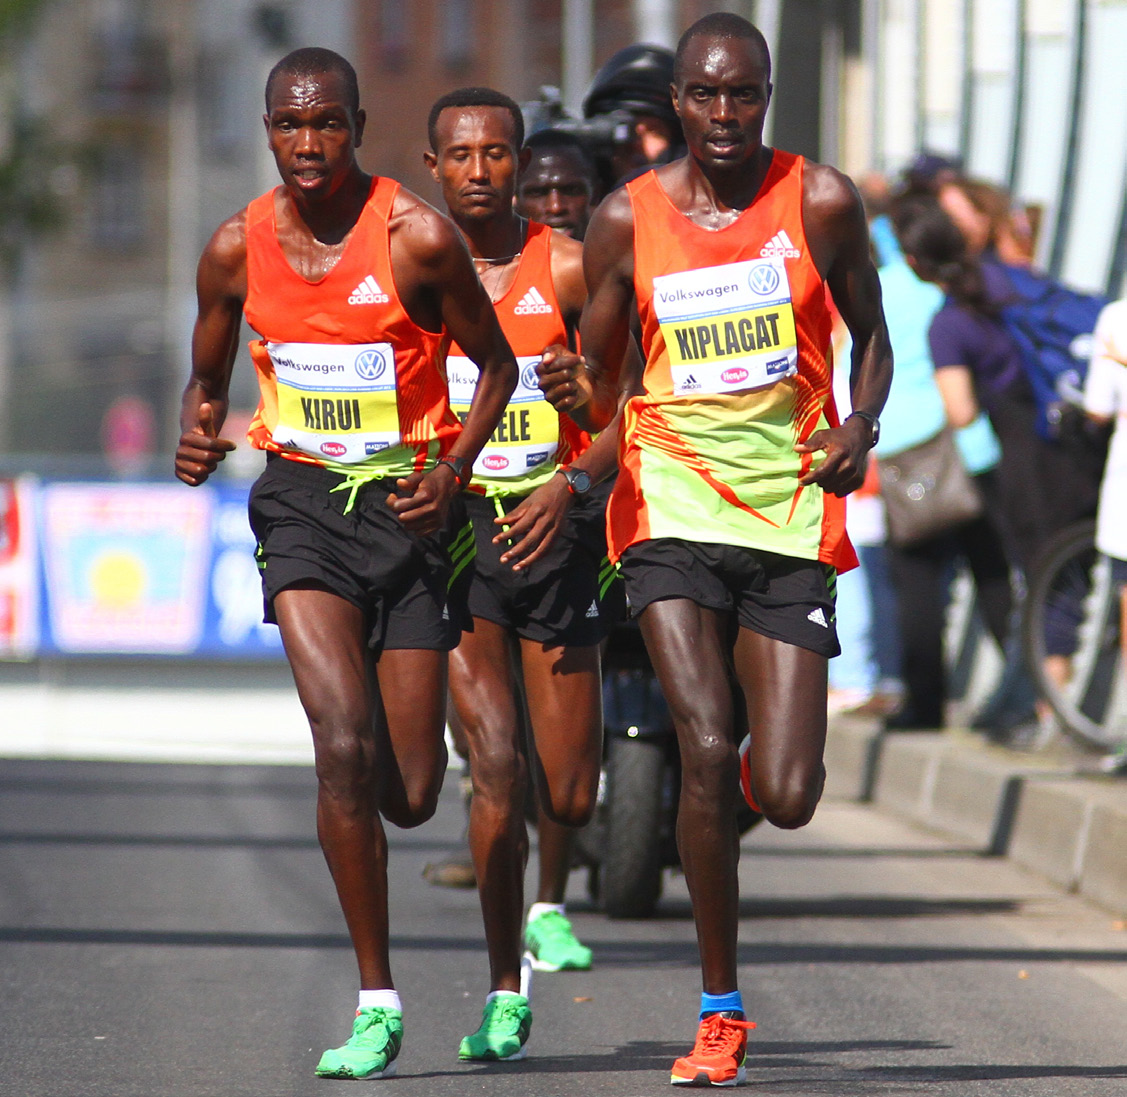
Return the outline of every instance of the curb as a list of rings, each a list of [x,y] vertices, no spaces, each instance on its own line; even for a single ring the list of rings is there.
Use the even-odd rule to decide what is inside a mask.
[[[934,831],[975,844],[985,855],[1005,857],[1060,886],[1119,914],[1127,914],[1127,782],[1113,777],[1079,774],[1074,766],[993,746],[964,731],[884,733],[878,721],[841,717],[831,720],[826,747],[827,795],[867,802]]]

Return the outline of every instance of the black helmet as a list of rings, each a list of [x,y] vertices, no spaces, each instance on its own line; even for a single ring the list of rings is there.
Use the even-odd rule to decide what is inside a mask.
[[[671,102],[670,87],[673,79],[674,55],[671,50],[654,45],[634,44],[615,53],[596,74],[583,101],[584,117],[590,118],[620,110],[657,116],[678,126],[678,120]]]

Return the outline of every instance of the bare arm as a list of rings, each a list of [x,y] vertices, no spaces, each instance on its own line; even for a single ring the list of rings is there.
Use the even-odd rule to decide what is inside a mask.
[[[593,432],[604,429],[615,414],[619,400],[619,368],[631,345],[630,320],[634,306],[633,212],[626,191],[618,190],[604,200],[597,209],[588,228],[583,247],[584,272],[588,295],[579,324],[585,368],[580,372],[572,368],[541,371],[541,386],[547,399],[560,411],[567,412],[583,428]]]
[[[974,389],[973,376],[968,367],[956,365],[937,369],[934,374],[936,383],[943,401],[947,420],[951,427],[958,429],[968,426],[977,418],[980,408]]]
[[[514,571],[526,568],[542,556],[554,541],[575,498],[563,476],[556,475],[532,493],[511,511],[495,520],[502,529],[494,539],[496,544],[507,540],[512,545],[500,557],[502,563],[513,563]],[[586,451],[572,463],[571,467],[588,473],[594,484],[606,479],[616,469],[621,413],[627,398],[641,388],[641,361],[633,339],[628,339],[626,360],[614,371],[620,375],[622,387],[618,397],[615,415]],[[552,262],[553,284],[566,323],[569,317],[579,318],[586,299],[582,247],[564,237],[558,252],[553,247]],[[545,373],[574,380],[582,367],[582,359],[563,346],[553,346],[546,350],[537,368],[543,389]]]
[[[503,334],[490,301],[475,272],[463,238],[452,222],[405,191],[397,202],[393,231],[398,235],[397,252],[411,269],[411,285],[418,296],[432,300],[443,327],[478,367],[481,375],[462,431],[449,452],[471,466],[498,423],[519,378],[515,358]],[[441,525],[450,501],[460,488],[452,469],[443,463],[426,474],[417,473],[398,482],[401,494],[388,501],[406,527],[417,533],[431,533]]]
[[[192,338],[192,370],[183,395],[180,419],[181,437],[176,451],[175,470],[178,478],[192,486],[201,485],[236,444],[217,435],[227,414],[229,384],[240,329],[243,303],[246,295],[246,241],[244,217],[241,213],[220,226],[203,252],[197,270],[197,294],[198,310]]]
[[[881,303],[880,281],[871,257],[867,226],[860,198],[851,182],[834,168],[808,163],[804,176],[803,219],[812,255],[851,334],[853,344],[850,379],[852,409],[878,416],[886,401],[892,377],[892,354]],[[862,485],[870,436],[869,423],[857,416],[838,427],[817,432],[795,448],[800,452],[826,451],[821,465],[801,478],[804,484],[816,483],[835,495],[844,495]]]

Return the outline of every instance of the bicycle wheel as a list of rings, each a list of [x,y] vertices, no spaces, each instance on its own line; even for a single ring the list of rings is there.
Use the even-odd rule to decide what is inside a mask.
[[[1071,524],[1050,538],[1039,557],[1030,581],[1023,614],[1023,651],[1038,691],[1055,713],[1062,731],[1087,748],[1105,752],[1121,744],[1127,735],[1127,689],[1120,650],[1118,590],[1112,580],[1110,562],[1095,549],[1095,522],[1090,520]]]

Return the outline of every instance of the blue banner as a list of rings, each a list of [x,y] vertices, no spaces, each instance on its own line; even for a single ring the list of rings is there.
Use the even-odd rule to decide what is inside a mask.
[[[26,580],[37,584],[30,601],[39,603],[39,628],[33,649],[20,651],[21,656],[123,656],[272,660],[284,657],[277,627],[263,624],[262,593],[246,511],[248,486],[208,485],[193,490],[178,484],[138,484],[59,482],[33,485],[29,493],[37,531],[35,559]]]

